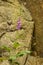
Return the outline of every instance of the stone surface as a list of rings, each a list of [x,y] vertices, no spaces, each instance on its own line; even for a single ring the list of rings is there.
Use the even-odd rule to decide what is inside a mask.
[[[24,26],[25,30],[22,29],[17,31],[11,32],[6,32],[6,34],[4,34],[0,40],[1,46],[5,45],[11,48],[12,48],[12,45],[16,40],[21,46],[17,49],[16,49],[14,53],[14,50],[12,49],[13,51],[10,52],[10,56],[11,55],[17,54],[16,53],[24,50],[28,50],[29,49],[30,51],[31,47],[32,35],[34,24],[35,23],[31,22],[33,23],[29,22],[28,26]],[[23,65],[25,62],[25,60],[27,56],[22,56],[24,57],[18,58],[19,59],[15,61],[17,61],[21,64],[19,65]],[[2,55],[4,55],[6,57],[8,54],[8,52],[6,56],[6,53],[7,52],[3,52]],[[22,64],[22,62],[23,62],[23,63]]]
[[[35,35],[36,39],[37,47],[36,49],[39,56],[42,57],[43,57],[43,13],[42,15],[43,11],[43,0],[37,0],[39,1],[35,0],[26,0],[26,4],[27,2],[26,6],[30,11],[33,18],[35,22]]]
[[[14,55],[21,51],[26,50],[30,50],[31,48],[31,44],[33,32],[34,26],[34,21],[32,21],[32,18],[29,11],[27,11],[29,10],[25,8],[23,4],[20,4],[18,0],[10,0],[4,1],[6,0],[0,0],[0,47],[4,46],[4,45],[10,48],[11,48],[11,49],[10,53],[7,51],[1,51],[2,57],[4,56],[4,58],[5,56],[7,60],[7,58],[8,57],[10,56],[8,55]],[[24,55],[24,56],[16,59],[16,61],[17,61],[21,64],[19,65],[24,65],[27,55]],[[20,47],[16,49],[12,47],[12,46],[15,41],[19,43],[21,46]],[[21,29],[17,29],[18,21],[20,17],[21,25]],[[0,64],[3,65],[10,65],[8,61],[8,60],[6,62],[6,60],[2,60],[4,61]],[[14,63],[14,65],[15,65],[15,64]]]
[[[43,65],[43,58],[38,57],[28,56],[28,57],[27,61],[25,65]]]
[[[20,5],[18,1],[14,0],[16,1],[11,1],[13,4],[14,2],[14,5],[10,3],[9,4],[10,0],[9,2],[7,2],[1,1],[0,4],[1,2],[0,9],[0,20],[1,18],[0,23],[0,36],[7,31],[11,30],[15,30],[17,25],[17,22],[19,18],[21,19],[22,23],[25,23],[25,21],[31,21],[32,19],[32,17],[31,17],[29,12],[28,9],[25,8],[21,3],[21,5]],[[22,7],[20,6],[22,5]],[[15,3],[16,3],[17,4],[15,4]],[[3,4],[3,5],[2,6],[2,4]],[[5,7],[5,5],[6,5],[6,6]]]
[[[4,60],[3,63],[0,64],[1,65],[10,65],[8,61],[9,60]]]

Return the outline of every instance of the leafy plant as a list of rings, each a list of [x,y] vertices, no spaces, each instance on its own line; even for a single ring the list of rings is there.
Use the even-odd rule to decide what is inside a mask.
[[[15,42],[14,41],[13,46],[15,49],[19,47],[21,45],[17,42]]]
[[[18,57],[20,57],[26,54],[30,54],[32,52],[30,51],[25,50],[20,52],[19,52],[15,55]]]
[[[0,57],[0,62],[4,60],[6,60],[6,58],[4,57]]]
[[[14,65],[14,63],[17,65],[21,65],[17,62],[14,61],[19,57],[21,57],[26,54],[30,54],[31,52],[32,51],[25,50],[23,51],[21,51],[17,53],[17,54],[13,56],[14,55],[11,55],[7,58],[10,62],[12,65]],[[11,51],[11,48],[8,47],[4,45],[5,46],[3,46],[0,48],[9,52]],[[14,42],[13,44],[13,48],[15,48],[15,49],[19,47],[21,45],[17,42]],[[6,58],[1,57],[3,58],[0,58],[1,62],[2,61]]]
[[[8,47],[4,45],[5,46],[0,47],[1,50],[5,50],[9,52],[10,52],[11,49]]]
[[[9,52],[11,51],[11,48],[7,47],[9,46],[3,45],[1,48],[0,46],[0,50],[5,50]],[[15,48],[15,49],[19,47],[21,45],[17,42],[14,42],[13,44],[13,48]]]
[[[9,59],[11,60],[15,60],[19,57],[21,57],[26,54],[30,54],[32,52],[30,51],[24,51],[26,50],[19,52],[14,56],[10,56]]]
[[[24,51],[26,50],[18,52],[15,56],[11,56],[9,57],[9,61],[13,63],[14,65],[14,63],[18,65],[19,65],[19,63],[14,61],[19,57],[21,57],[26,54],[30,54],[32,52],[30,51]]]

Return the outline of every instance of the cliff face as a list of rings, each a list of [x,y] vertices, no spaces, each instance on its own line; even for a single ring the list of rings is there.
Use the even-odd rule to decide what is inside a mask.
[[[32,21],[33,23],[32,18],[28,10],[29,9],[27,9],[22,5],[24,4],[20,4],[18,0],[13,1],[15,0],[11,0],[5,1],[6,0],[1,0],[0,3],[0,38],[4,37],[2,36],[4,35],[8,32],[13,32],[17,31],[18,20],[20,24],[24,29],[25,25],[26,27],[29,28],[27,27],[28,25],[28,23],[29,25]],[[25,35],[26,35],[26,34],[25,33]],[[0,43],[1,43],[1,42],[0,41]],[[27,26],[26,25],[27,24]]]
[[[15,1],[12,0],[11,2],[10,0],[6,2],[7,1],[2,0],[4,1],[0,1],[0,37],[1,35],[1,34],[7,32],[5,30],[9,31],[10,30],[15,30],[16,28],[17,22],[20,17],[22,22],[23,21],[22,23],[25,23],[25,20],[28,21],[30,20],[31,22],[32,18],[33,17],[31,17],[29,12],[28,11],[25,7],[24,8],[22,4],[22,8],[18,1],[15,0]],[[15,5],[15,3],[16,3],[16,4]],[[29,15],[28,16],[28,14],[29,14]]]
[[[11,49],[10,53],[7,51],[2,51],[4,50],[0,49],[0,55],[1,57],[0,58],[4,58],[3,57],[7,59],[2,61],[4,62],[0,62],[0,65],[10,65],[10,64],[7,58],[8,57],[11,55],[13,55],[13,56],[19,52],[22,51],[26,50],[24,51],[32,49],[31,48],[31,44],[33,31],[34,25],[34,21],[32,21],[32,18],[29,11],[28,12],[28,8],[27,10],[24,5],[19,3],[19,1],[17,0],[0,0],[0,48],[4,46],[6,46]],[[17,59],[16,61],[20,63],[20,65],[24,65],[25,61],[27,57],[27,55],[26,55],[22,57]],[[17,49],[13,48],[12,44],[13,46],[13,42],[14,44],[15,42],[19,43],[21,46],[18,48]],[[14,65],[15,65],[15,64],[14,63]]]
[[[20,51],[26,50],[30,50],[31,49],[32,37],[33,39],[32,35],[33,36],[35,36],[36,40],[35,38],[36,50],[37,51],[33,52],[34,55],[35,53],[36,57],[30,56],[29,55],[27,59],[27,55],[26,55],[22,57],[17,59],[16,62],[17,60],[20,64],[21,65],[43,65],[43,58],[37,57],[37,55],[36,53],[37,52],[38,54],[38,56],[39,56],[43,57],[43,13],[42,15],[43,11],[43,1],[41,0],[35,1],[37,0],[0,0],[0,47],[4,46],[4,45],[10,48],[11,48],[11,49],[10,53],[6,51],[1,51],[1,48],[0,51],[0,55],[2,59],[3,55],[5,57],[7,57],[11,55],[14,55]],[[15,50],[12,46],[14,42],[19,42],[17,43],[21,44],[21,46]],[[0,65],[10,65],[10,64],[7,58],[5,59],[7,60],[2,60],[4,61],[0,63]],[[34,27],[34,20],[35,22],[35,30]],[[34,35],[33,35],[33,30],[34,28],[34,33],[35,31]],[[18,21],[20,25],[19,26],[18,28]],[[31,15],[30,13],[31,11]],[[31,18],[33,17],[33,19]],[[31,16],[32,14],[32,17]]]
[[[35,34],[37,46],[36,45],[37,49],[38,55],[43,57],[43,0],[26,0],[27,3],[26,6],[30,11],[34,21],[35,21]]]

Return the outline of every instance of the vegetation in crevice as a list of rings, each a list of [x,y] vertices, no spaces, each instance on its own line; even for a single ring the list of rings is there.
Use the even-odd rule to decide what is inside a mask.
[[[2,57],[4,56],[0,57],[0,61],[7,60],[13,65],[14,65],[14,63],[18,65],[20,64],[14,60],[18,59],[17,58],[21,57],[26,54],[30,54],[32,52],[27,50],[20,51],[16,54],[14,55],[10,55],[11,48],[8,47],[4,45],[5,46],[0,47],[1,54],[0,52],[1,55],[2,53],[7,51],[8,53],[9,51],[9,56],[7,57]],[[14,42],[12,47],[14,48],[12,49],[17,49],[20,45],[18,42]]]

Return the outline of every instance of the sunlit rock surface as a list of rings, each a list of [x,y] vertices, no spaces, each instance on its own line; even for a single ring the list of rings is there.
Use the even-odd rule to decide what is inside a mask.
[[[0,47],[4,45],[5,45],[11,48],[12,50],[11,51],[9,55],[9,52],[2,52],[2,58],[3,56],[6,57],[10,55],[15,55],[17,52],[25,50],[30,50],[31,48],[31,44],[33,32],[34,26],[34,21],[32,21],[32,18],[30,12],[25,8],[23,4],[20,4],[18,0],[10,0],[6,1],[2,0],[4,1],[0,0]],[[16,61],[17,61],[21,64],[19,65],[24,65],[27,55],[25,55],[22,57],[17,59]],[[19,43],[20,44],[22,45],[17,49],[15,50],[16,49],[12,49],[12,44],[15,42],[15,41]],[[21,28],[19,29],[17,29],[18,21],[20,17],[21,24]],[[10,65],[8,61],[4,61],[0,64],[3,65]]]

